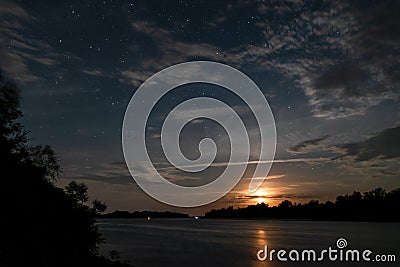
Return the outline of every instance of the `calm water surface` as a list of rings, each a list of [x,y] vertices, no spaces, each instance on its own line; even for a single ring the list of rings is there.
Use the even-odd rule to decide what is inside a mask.
[[[370,223],[336,222],[287,221],[265,220],[233,220],[155,219],[148,221],[144,219],[101,219],[98,223],[100,230],[106,238],[106,242],[101,249],[101,254],[108,255],[113,248],[119,252],[122,261],[128,261],[136,267],[147,266],[272,266],[400,266],[400,223]],[[374,254],[395,254],[397,263],[361,262],[330,262],[326,260],[318,263],[306,262],[279,262],[275,257],[273,261],[260,262],[255,254],[266,245],[271,249],[285,249],[289,251],[293,249],[314,249],[318,252],[329,247],[336,249],[336,240],[341,237],[346,239],[348,244],[347,249],[370,249]]]

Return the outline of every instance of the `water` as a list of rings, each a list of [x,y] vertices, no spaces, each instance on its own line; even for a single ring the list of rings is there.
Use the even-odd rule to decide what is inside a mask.
[[[154,219],[150,221],[143,219],[101,219],[98,223],[100,230],[106,238],[106,242],[101,248],[101,253],[107,256],[112,249],[119,251],[122,261],[128,261],[135,266],[270,266],[400,266],[400,223],[322,222],[302,221],[252,220]],[[273,261],[258,261],[256,253],[267,245],[269,250],[273,249],[277,250],[282,249],[289,250],[314,249],[318,252],[329,247],[337,249],[336,240],[341,237],[347,240],[347,249],[357,249],[361,251],[368,249],[373,250],[372,258],[377,254],[395,254],[397,262],[379,262],[330,262],[327,255],[323,262],[279,262],[275,254]]]

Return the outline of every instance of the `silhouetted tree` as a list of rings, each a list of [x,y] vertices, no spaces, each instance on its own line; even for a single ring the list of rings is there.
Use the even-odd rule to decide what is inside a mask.
[[[281,203],[279,203],[278,207],[282,209],[288,209],[292,207],[293,207],[293,203],[292,202],[288,200],[286,200],[282,201]]]
[[[100,214],[105,212],[107,209],[107,205],[98,200],[94,200],[92,203],[93,207],[93,211],[94,210],[96,214]]]
[[[69,196],[77,202],[77,204],[82,204],[88,201],[89,197],[88,196],[88,191],[87,193],[88,188],[86,184],[82,183],[78,183],[74,181],[71,181],[65,188],[65,190],[68,196]]]
[[[60,167],[57,158],[49,146],[39,146],[33,147],[28,144],[27,132],[20,123],[22,113],[19,109],[19,95],[15,84],[3,81],[0,77],[0,168],[1,172],[0,201],[2,216],[0,220],[0,266],[62,266],[121,266],[117,263],[112,262],[103,257],[97,255],[98,247],[102,240],[101,235],[98,231],[94,217],[96,210],[102,211],[105,207],[96,202],[93,208],[83,204],[87,201],[87,187],[82,184],[72,183],[66,187],[65,191],[61,188],[56,187],[53,183],[57,178],[60,172]]]

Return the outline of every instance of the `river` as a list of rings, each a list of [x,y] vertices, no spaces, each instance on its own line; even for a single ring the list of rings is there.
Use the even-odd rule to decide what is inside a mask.
[[[205,219],[153,219],[149,221],[145,219],[101,219],[98,223],[99,228],[107,240],[101,247],[100,252],[107,257],[112,249],[118,250],[122,261],[128,261],[136,267],[146,266],[267,266],[275,267],[280,266],[400,266],[400,223],[331,222],[311,221],[261,220],[227,220]],[[321,258],[323,262],[314,262],[312,256],[308,262],[308,253],[304,254],[305,260],[301,261],[304,249],[315,250],[317,260]],[[336,249],[337,259],[333,262],[329,257],[328,252],[321,257],[321,251],[330,247]],[[269,253],[273,250],[272,261],[268,258],[264,261],[260,261],[257,256],[257,251],[264,250],[258,255],[263,258],[266,245]],[[360,261],[352,261],[351,254],[345,259],[347,249],[359,251]],[[369,263],[362,258],[362,253],[366,250],[373,251],[368,255]],[[285,250],[284,254],[278,260],[277,255],[278,250]],[[392,254],[396,258],[396,262],[382,262],[382,259],[393,260]],[[337,241],[340,237],[343,241],[340,246],[347,245],[339,249]],[[296,250],[299,256],[297,261],[296,253],[290,250]],[[336,253],[331,252],[332,260]],[[341,261],[339,253],[343,253]]]

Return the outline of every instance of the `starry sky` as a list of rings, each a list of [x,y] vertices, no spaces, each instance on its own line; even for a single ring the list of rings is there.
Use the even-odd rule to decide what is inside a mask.
[[[400,3],[396,1],[306,1],[299,0],[273,1],[139,1],[20,1],[0,0],[0,67],[4,76],[16,82],[21,92],[21,107],[24,114],[23,123],[31,132],[31,144],[50,144],[61,161],[63,173],[58,183],[62,186],[75,179],[89,185],[90,196],[107,203],[110,210],[175,210],[194,214],[229,205],[243,206],[264,201],[274,205],[285,199],[303,203],[311,199],[333,200],[336,195],[382,187],[389,190],[400,186],[400,34]],[[207,60],[223,63],[238,69],[247,75],[259,86],[269,103],[275,117],[277,133],[277,148],[274,162],[268,178],[257,192],[250,194],[247,189],[254,163],[250,163],[243,178],[233,191],[217,202],[191,210],[168,206],[149,197],[135,184],[124,162],[121,145],[121,130],[124,113],[130,99],[140,84],[158,71],[175,64],[194,60]],[[221,172],[229,154],[223,128],[209,120],[194,120],[183,129],[181,140],[183,153],[189,158],[198,158],[197,143],[204,137],[214,138],[219,149],[215,166],[197,174],[184,173],[169,166],[160,146],[160,127],[169,110],[184,100],[199,96],[207,96],[221,99],[230,104],[252,126],[252,119],[244,103],[222,88],[207,84],[194,84],[179,87],[160,101],[152,112],[146,136],[150,156],[157,170],[174,183],[190,186],[202,185],[211,181]]]

